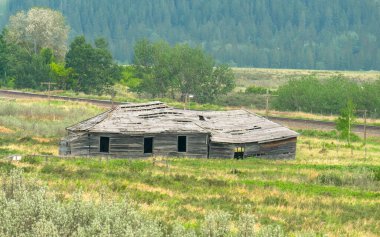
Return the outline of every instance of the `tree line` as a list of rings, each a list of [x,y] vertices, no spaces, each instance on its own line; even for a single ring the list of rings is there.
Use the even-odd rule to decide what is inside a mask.
[[[107,0],[88,1],[84,0],[75,1],[75,8],[70,0],[13,0],[8,3],[4,19],[20,10],[26,10],[34,6],[45,6],[61,11],[72,27],[72,36],[85,35],[88,39],[93,40],[100,35],[105,36],[110,44],[110,50],[119,62],[132,63],[134,56],[134,44],[143,37],[153,41],[166,40],[172,45],[179,43],[187,43],[192,46],[199,45],[219,62],[229,64],[233,66],[287,68],[374,70],[380,70],[380,29],[377,22],[380,17],[380,2],[376,0],[321,0],[317,1],[301,0],[205,0],[199,1],[175,0],[161,0],[157,1],[145,0],[115,0],[111,2]]]
[[[9,23],[0,36],[0,86],[11,88],[23,88],[42,89],[43,83],[48,82],[56,83],[56,89],[79,91],[90,94],[113,93],[113,84],[123,82],[131,90],[138,93],[155,97],[171,97],[175,99],[184,100],[191,94],[195,96],[195,100],[201,102],[213,102],[219,95],[229,93],[234,87],[234,75],[229,65],[217,65],[214,59],[199,47],[192,47],[187,44],[178,44],[171,46],[168,42],[162,41],[153,43],[147,40],[141,40],[136,43],[134,49],[134,58],[132,66],[121,66],[116,63],[109,49],[108,41],[103,38],[98,38],[91,42],[87,41],[84,36],[76,36],[68,46],[68,39],[69,27],[65,22],[63,15],[57,11],[41,8],[33,8],[27,12],[22,11],[10,17]]]
[[[352,80],[350,80],[340,75],[336,75],[327,79],[320,80],[315,76],[307,76],[298,80],[291,80],[286,84],[280,87],[277,92],[278,96],[274,100],[273,105],[275,109],[281,110],[300,111],[327,114],[339,114],[342,108],[346,107],[348,101],[351,101],[358,110],[368,110],[370,116],[377,117],[380,111],[380,79],[375,81],[359,82]]]

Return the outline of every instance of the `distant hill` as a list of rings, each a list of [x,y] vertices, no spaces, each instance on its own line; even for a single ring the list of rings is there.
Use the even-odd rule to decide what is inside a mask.
[[[233,66],[248,67],[329,69],[340,70],[380,70],[380,2],[376,0],[320,0],[316,1],[304,0],[181,0],[34,0],[11,0],[7,6],[1,23],[3,27],[8,16],[22,9],[28,9],[33,6],[46,6],[63,11],[72,28],[72,35],[84,34],[89,38],[104,36],[108,38],[114,56],[121,62],[127,63],[131,61],[135,41],[143,37],[153,40],[163,39],[173,43],[189,43],[193,45],[200,45],[220,62],[226,62]]]

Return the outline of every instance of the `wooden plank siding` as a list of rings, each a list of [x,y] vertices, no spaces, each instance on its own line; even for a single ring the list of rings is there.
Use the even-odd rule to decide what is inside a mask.
[[[296,154],[296,150],[297,138],[292,138],[290,139],[284,140],[271,142],[260,144],[260,152],[262,155],[262,157],[271,158],[290,158],[294,159]]]
[[[69,155],[78,156],[101,156],[124,157],[129,157],[134,158],[141,157],[160,156],[183,157],[189,157],[198,158],[207,157],[207,148],[208,134],[157,134],[131,135],[104,133],[95,133],[78,136],[78,138],[70,142],[69,143],[71,154]],[[153,137],[153,153],[144,154],[144,137]],[[100,152],[100,137],[110,137],[109,151],[108,153]],[[178,148],[178,136],[187,136],[187,141],[186,152],[177,152]]]

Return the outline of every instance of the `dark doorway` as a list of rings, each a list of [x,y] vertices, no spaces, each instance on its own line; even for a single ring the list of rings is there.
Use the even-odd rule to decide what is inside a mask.
[[[243,159],[244,157],[245,148],[243,147],[236,147],[234,153],[234,158],[237,159]]]
[[[149,138],[144,138],[144,153],[149,154],[149,153],[153,153],[153,138],[151,137]]]
[[[108,137],[100,137],[100,152],[108,153],[109,151],[110,142],[110,138]]]
[[[178,152],[186,152],[187,150],[187,137],[185,136],[178,136]]]

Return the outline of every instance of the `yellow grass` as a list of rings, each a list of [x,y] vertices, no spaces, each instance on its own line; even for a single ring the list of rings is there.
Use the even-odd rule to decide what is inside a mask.
[[[10,134],[15,133],[15,131],[11,129],[1,126],[0,127],[0,133],[6,134]]]
[[[305,112],[283,111],[270,110],[269,113],[270,116],[280,117],[291,118],[296,118],[312,120],[328,121],[333,122],[339,117],[335,115],[324,115],[308,113]],[[367,118],[367,124],[380,124],[380,119],[372,118]],[[261,109],[251,109],[249,110],[253,112],[264,116],[266,113],[266,111]],[[356,123],[363,124],[364,124],[364,118],[360,117],[359,117],[357,118],[356,119]]]
[[[313,75],[313,74],[322,79],[330,77],[339,74],[351,79],[358,81],[372,81],[380,78],[380,71],[339,71],[317,70],[286,69],[280,69],[258,68],[232,68],[236,76],[238,86],[246,87],[251,85],[273,88],[277,88],[281,85],[285,83],[290,79],[294,78],[295,79],[303,77],[301,76]]]

